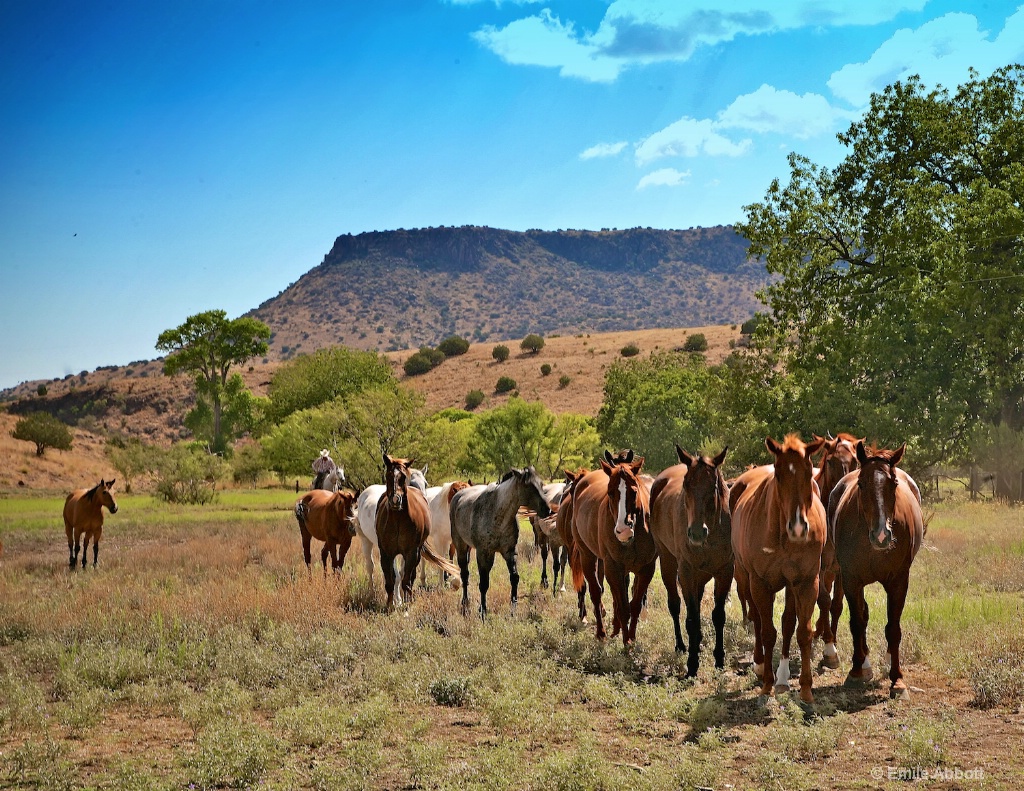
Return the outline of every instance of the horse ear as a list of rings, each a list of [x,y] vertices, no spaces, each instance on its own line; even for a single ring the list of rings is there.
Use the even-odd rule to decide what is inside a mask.
[[[903,457],[906,449],[906,440],[892,455],[889,462],[891,467],[896,467]]]
[[[634,452],[631,448],[627,450],[624,460],[627,464],[632,462],[634,458]]]
[[[856,448],[856,456],[860,465],[863,466],[867,463],[868,457],[865,448],[863,439],[858,440]]]
[[[765,445],[768,451],[777,457],[782,451],[782,446],[771,437],[767,436],[765,440]]]
[[[721,452],[712,459],[713,464],[716,468],[721,466],[725,459],[728,451],[728,446],[725,446]]]
[[[820,451],[827,441],[823,438],[820,437],[805,446],[805,457],[809,458]]]
[[[643,456],[633,458],[632,462],[628,462],[635,475],[636,474],[639,474],[643,466],[645,459]]]
[[[115,482],[115,479],[112,479],[106,484],[108,489],[112,488]]]
[[[613,464],[613,459],[610,451],[606,449],[604,453],[603,459],[609,464]]]
[[[677,456],[680,462],[688,467],[693,467],[694,459],[677,444],[675,444],[675,448]]]
[[[429,462],[421,468],[421,472],[425,475],[427,474],[429,466]],[[410,459],[410,466],[412,465],[412,461]]]
[[[391,466],[392,462],[391,458],[387,453],[383,453],[383,461],[386,467],[387,466]]]
[[[610,476],[613,470],[613,465],[604,459],[601,459],[600,462],[601,469]]]

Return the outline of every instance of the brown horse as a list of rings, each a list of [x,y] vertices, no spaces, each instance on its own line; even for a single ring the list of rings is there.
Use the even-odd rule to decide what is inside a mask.
[[[664,470],[655,480],[651,492],[651,532],[660,557],[662,578],[666,588],[669,609],[674,623],[677,653],[686,650],[680,627],[680,587],[686,603],[686,623],[689,646],[687,676],[696,676],[699,664],[699,652],[702,635],[700,619],[701,602],[707,582],[715,579],[712,619],[716,635],[714,652],[715,666],[720,669],[724,667],[724,639],[725,609],[734,573],[727,485],[720,470],[728,448],[713,458],[689,455],[677,445],[676,452],[681,463]]]
[[[574,542],[572,528],[573,502],[576,486],[589,471],[581,467],[575,472],[564,470],[566,486],[557,512],[555,526],[566,552],[570,565],[574,548]],[[585,598],[587,589],[585,580],[581,570],[573,572],[573,585],[577,593],[579,618],[582,622],[586,623],[586,613]],[[599,581],[603,581],[603,564],[599,563],[597,573]]]
[[[603,587],[598,577],[598,562],[603,561],[604,573],[613,597],[613,638],[621,629],[624,645],[635,642],[636,627],[648,587],[656,568],[657,550],[650,532],[649,486],[640,479],[643,457],[633,458],[632,451],[613,458],[607,451],[599,469],[590,472],[577,483],[573,498],[573,514],[572,518],[573,550],[570,560],[575,582],[581,572],[586,580],[595,612],[597,639],[605,638],[601,600]],[[631,600],[628,580],[631,571],[635,576]]]
[[[112,514],[117,513],[118,507],[111,493],[115,480],[105,481],[101,479],[100,483],[90,489],[79,489],[72,492],[66,499],[63,514],[69,550],[69,568],[76,569],[80,547],[80,539],[84,534],[84,542],[81,542],[82,556],[82,569],[86,567],[87,552],[90,539],[93,545],[93,568],[98,565],[98,545],[102,535],[103,515],[102,509],[105,505]]]
[[[412,600],[416,571],[421,555],[444,571],[455,575],[459,571],[456,566],[438,555],[427,542],[431,525],[429,509],[424,493],[415,486],[409,487],[410,468],[413,463],[412,459],[393,458],[384,453],[385,475],[385,491],[377,501],[375,526],[389,610],[395,604],[395,558],[400,555],[404,559],[399,599],[408,602]]]
[[[773,623],[774,594],[785,587],[792,602],[798,643],[801,651],[800,696],[804,702],[813,702],[811,667],[811,619],[817,597],[821,557],[827,533],[825,511],[812,480],[811,456],[820,450],[823,440],[805,444],[795,435],[788,435],[781,445],[768,436],[764,443],[775,458],[775,464],[755,468],[740,475],[729,493],[733,527],[732,540],[738,593],[750,601],[754,624],[754,670],[763,680],[762,694],[769,695],[777,688],[789,690],[789,657],[785,650],[780,661],[777,686],[772,657],[778,633]],[[783,632],[790,632],[794,624],[783,618]]]
[[[356,494],[346,490],[334,492],[322,489],[315,489],[306,494],[296,502],[294,510],[301,534],[304,559],[308,570],[311,564],[311,537],[324,542],[321,555],[325,577],[327,572],[327,557],[331,557],[333,571],[340,573],[355,532],[355,514]]]
[[[818,599],[819,615],[812,638],[822,637],[824,644],[822,660],[827,667],[834,668],[839,667],[839,658],[836,649],[837,626],[843,607],[843,589],[838,563],[835,556],[835,547],[833,535],[829,530],[822,556]],[[832,491],[842,478],[857,467],[856,446],[859,439],[850,434],[841,431],[836,437],[826,439],[822,447],[822,455],[817,473],[814,477],[822,503],[827,506]],[[821,438],[815,435],[816,440]]]
[[[897,465],[903,457],[906,444],[895,450],[866,450],[862,441],[855,447],[860,469],[845,476],[835,488],[829,503],[829,523],[835,536],[836,551],[850,613],[850,625],[853,648],[853,661],[848,680],[852,682],[869,680],[872,674],[866,637],[869,614],[863,587],[874,582],[880,582],[887,595],[887,621],[885,632],[890,668],[891,696],[906,698],[908,693],[900,665],[899,650],[902,635],[900,621],[908,590],[910,567],[922,544],[925,530],[916,484]]]

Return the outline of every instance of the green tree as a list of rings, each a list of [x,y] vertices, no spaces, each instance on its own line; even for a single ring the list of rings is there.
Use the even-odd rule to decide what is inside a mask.
[[[492,358],[495,359],[498,363],[504,362],[510,357],[510,351],[507,345],[499,344],[492,347]]]
[[[126,493],[131,493],[133,484],[136,479],[152,471],[155,467],[156,457],[152,448],[136,438],[111,438],[106,447],[106,454],[112,466],[119,474],[124,483]]]
[[[445,356],[450,357],[458,356],[466,353],[469,349],[470,345],[469,341],[459,336],[450,336],[442,341],[437,347]]]
[[[982,80],[975,76],[955,91],[926,89],[916,77],[892,85],[872,97],[868,112],[839,137],[850,153],[834,168],[819,167],[800,155],[790,155],[790,183],[772,182],[763,201],[746,207],[747,220],[737,229],[751,241],[750,255],[763,258],[776,280],[763,295],[772,312],[765,317],[764,346],[777,355],[806,397],[799,400],[795,425],[837,425],[856,429],[887,445],[909,440],[911,469],[970,455],[970,439],[978,422],[1005,423],[1015,430],[1024,426],[1024,285],[1021,237],[1024,232],[1024,99],[1022,66],[1009,66]]]
[[[229,321],[224,310],[211,310],[188,317],[184,323],[175,328],[163,331],[157,339],[156,349],[169,353],[164,363],[164,373],[170,376],[183,372],[193,374],[198,401],[207,403],[211,411],[211,447],[218,452],[226,447],[228,439],[222,427],[223,400],[231,367],[266,353],[270,330],[267,324],[246,316]]]
[[[482,404],[485,398],[484,392],[478,389],[475,389],[468,392],[465,399],[465,406],[467,410],[473,410]]]
[[[706,337],[703,333],[695,333],[689,335],[684,343],[683,350],[692,353],[701,353],[707,351],[708,347],[708,343]]]
[[[68,427],[56,417],[44,412],[32,412],[18,420],[10,435],[15,439],[35,443],[37,456],[43,456],[46,449],[51,448],[59,450],[71,450],[73,437]]]
[[[170,449],[160,452],[157,464],[157,474],[156,493],[159,498],[171,503],[196,504],[208,504],[216,498],[216,484],[230,473],[230,466],[221,456],[209,452],[198,443],[178,443]]]
[[[397,382],[386,358],[374,352],[353,350],[340,346],[316,350],[312,355],[302,355],[276,369],[268,389],[269,404],[268,417],[275,424],[294,412],[318,406],[368,388],[383,386],[397,388]]]
[[[233,478],[236,483],[250,483],[255,490],[260,479],[268,470],[267,464],[260,446],[254,443],[250,443],[236,449],[231,459],[231,465]]]
[[[402,366],[407,376],[414,376],[424,374],[431,370],[434,366],[429,357],[417,351],[409,357]]]
[[[517,386],[516,380],[508,376],[501,376],[497,381],[495,387],[495,392],[500,393],[506,393],[515,390]]]
[[[543,337],[538,334],[532,333],[524,337],[520,344],[521,349],[534,354],[538,353],[545,346],[545,341]]]
[[[263,424],[269,401],[252,393],[246,386],[240,374],[234,373],[227,380],[221,394],[221,433],[223,437],[236,438],[245,434],[255,434]],[[195,407],[186,414],[184,424],[196,438],[207,442],[212,448],[216,448],[215,415],[212,405],[204,399],[198,399]]]
[[[713,434],[713,396],[718,385],[717,377],[701,357],[661,352],[644,359],[616,360],[606,372],[603,401],[596,422],[597,428],[605,445],[616,448],[632,448],[645,457],[647,469],[659,470],[676,463],[675,442],[691,450],[704,447]]]
[[[564,413],[557,416],[550,430],[544,439],[538,470],[547,480],[561,478],[563,469],[573,469],[582,466],[591,466],[601,450],[601,439],[592,419],[582,415],[570,413]]]
[[[513,467],[539,466],[545,442],[554,429],[555,417],[541,402],[528,402],[514,396],[505,405],[485,412],[476,417],[472,434],[469,438],[465,468],[475,472],[500,475]]]

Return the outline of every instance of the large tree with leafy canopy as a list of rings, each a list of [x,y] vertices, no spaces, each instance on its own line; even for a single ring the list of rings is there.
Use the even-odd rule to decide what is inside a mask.
[[[917,77],[894,84],[872,98],[865,116],[838,137],[849,151],[836,168],[823,167],[791,154],[789,183],[772,182],[763,201],[746,207],[747,219],[737,229],[751,241],[750,254],[762,257],[778,279],[764,294],[772,313],[759,329],[760,341],[781,355],[800,392],[793,424],[810,428],[852,428],[888,444],[910,439],[917,466],[965,456],[976,424],[1002,423],[1019,430],[1024,424],[1024,208],[1024,67],[1014,65],[981,79],[975,74],[955,91],[926,89]]]
[[[224,310],[210,310],[190,316],[178,327],[166,330],[159,335],[156,344],[157,350],[169,353],[164,363],[164,373],[172,376],[180,372],[187,372],[193,375],[200,406],[205,402],[209,406],[211,446],[214,451],[223,451],[227,443],[222,421],[223,403],[231,367],[266,353],[271,332],[267,325],[256,319],[245,317],[229,320]]]

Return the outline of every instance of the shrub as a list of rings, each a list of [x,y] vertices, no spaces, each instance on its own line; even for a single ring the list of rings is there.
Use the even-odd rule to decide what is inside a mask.
[[[526,336],[520,343],[520,348],[525,351],[535,354],[539,352],[545,345],[545,341],[543,337],[537,334],[531,333]]]
[[[626,357],[630,357],[635,356],[639,354],[640,350],[637,344],[633,343],[630,343],[620,349],[621,356]]]
[[[15,439],[35,443],[37,456],[43,456],[46,448],[54,448],[60,450],[70,450],[72,446],[72,434],[66,425],[56,417],[44,412],[33,412],[18,420],[11,435]]]
[[[542,376],[547,376],[551,374],[552,368],[550,364],[544,363],[540,368],[540,372]]]
[[[178,445],[165,453],[158,466],[158,480],[156,486],[156,493],[159,498],[172,503],[197,504],[206,504],[214,500],[216,482],[224,477],[228,471],[228,465],[221,457],[183,445]]]
[[[688,336],[683,347],[684,351],[689,352],[703,352],[707,351],[708,347],[707,339],[703,333],[695,333]]]
[[[459,336],[450,336],[442,341],[437,348],[448,357],[458,356],[466,353],[470,346],[469,341]]]
[[[411,376],[420,375],[429,371],[434,367],[431,363],[430,359],[420,352],[416,352],[407,359],[403,366],[406,375]]]
[[[753,334],[762,320],[763,320],[763,316],[756,312],[753,317],[742,323],[740,330],[742,334],[747,335]]]
[[[37,394],[42,397],[47,395],[48,391],[46,384],[42,383],[37,386]]]
[[[442,363],[446,359],[446,355],[442,350],[429,347],[430,346],[421,346],[418,353],[426,357],[431,364],[432,367],[436,367]]]
[[[429,693],[436,704],[448,707],[459,707],[464,706],[470,701],[470,679],[459,677],[437,679],[429,685]]]
[[[563,374],[559,380],[559,388],[562,389],[566,388],[571,382],[571,377],[567,375]]]
[[[467,410],[473,410],[484,402],[484,394],[481,390],[477,389],[467,393],[465,400],[465,406]]]
[[[508,347],[502,344],[500,344],[493,347],[492,352],[492,357],[499,362],[504,362],[510,357],[510,351]]]
[[[516,389],[517,385],[516,381],[510,377],[507,376],[503,376],[498,379],[494,390],[498,393],[505,393]]]

